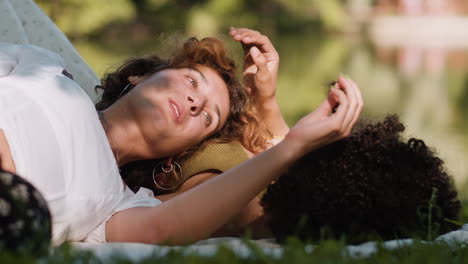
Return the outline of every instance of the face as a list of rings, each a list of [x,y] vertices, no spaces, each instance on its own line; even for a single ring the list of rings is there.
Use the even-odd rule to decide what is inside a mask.
[[[128,95],[128,99],[131,103],[133,114],[143,136],[152,152],[153,158],[167,157],[172,155],[179,154],[187,148],[194,146],[221,129],[227,120],[230,104],[227,86],[220,76],[213,69],[199,65],[194,68],[170,69],[161,71],[141,80]]]

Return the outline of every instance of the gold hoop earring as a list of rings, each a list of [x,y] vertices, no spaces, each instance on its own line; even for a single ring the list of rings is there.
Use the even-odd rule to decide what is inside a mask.
[[[170,165],[169,169],[166,169],[163,162],[159,162],[153,169],[152,175],[153,181],[157,188],[166,191],[173,191],[177,189],[178,187],[179,186],[169,187],[164,187],[158,184],[156,180],[155,173],[157,168],[160,167],[162,172],[167,173],[171,173],[173,170],[175,174],[176,172],[177,174],[176,169],[177,167],[181,176],[182,174],[182,169],[179,163],[178,163],[174,161],[169,164]],[[175,166],[172,164],[173,162],[175,165]]]

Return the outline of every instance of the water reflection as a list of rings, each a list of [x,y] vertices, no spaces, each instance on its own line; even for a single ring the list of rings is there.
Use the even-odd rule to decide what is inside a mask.
[[[381,117],[388,113],[398,113],[407,127],[406,135],[421,138],[434,147],[446,162],[446,167],[455,178],[457,186],[468,184],[468,147],[467,128],[464,121],[465,104],[467,93],[468,47],[453,47],[409,45],[380,45],[368,40],[368,36],[359,37],[353,36],[334,36],[323,38],[302,38],[295,36],[285,40],[278,40],[277,44],[281,55],[281,63],[279,89],[279,101],[291,125],[303,114],[319,103],[326,91],[326,84],[340,73],[346,73],[359,83],[363,91],[366,103],[365,115]]]
[[[346,43],[346,39],[338,38],[325,38],[312,34],[307,34],[304,36],[282,36],[278,39],[273,41],[277,47],[281,58],[280,67],[278,88],[278,94],[282,110],[289,124],[293,124],[301,117],[310,111],[312,107],[318,106],[328,89],[327,84],[336,79],[336,76],[343,71],[343,66],[349,51]]]
[[[458,46],[454,48],[439,46],[435,47],[420,45],[401,43],[389,46],[375,44],[370,48],[363,48],[363,45],[356,45],[350,53],[348,63],[344,66],[347,70],[361,85],[366,101],[367,113],[373,115],[380,115],[390,112],[398,113],[407,125],[407,135],[422,138],[430,145],[434,146],[446,162],[446,166],[454,177],[458,186],[467,185],[468,173],[468,167],[465,161],[468,160],[468,149],[463,109],[465,100],[466,67],[468,48],[462,49]]]

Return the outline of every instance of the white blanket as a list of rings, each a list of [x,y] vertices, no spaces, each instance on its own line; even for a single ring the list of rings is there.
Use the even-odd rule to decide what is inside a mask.
[[[237,255],[242,258],[248,257],[252,252],[249,246],[245,242],[238,238],[214,238],[201,241],[192,245],[184,247],[178,247],[162,246],[134,243],[111,243],[103,244],[81,243],[73,243],[73,249],[80,251],[91,251],[100,259],[104,261],[111,259],[109,258],[117,257],[137,262],[152,256],[163,256],[172,250],[176,250],[180,251],[184,254],[194,254],[202,256],[213,256],[221,246],[228,247]],[[424,242],[427,243],[445,243],[451,247],[462,246],[468,246],[468,224],[466,224],[459,230],[450,232],[439,237],[433,242]],[[364,257],[369,256],[377,251],[378,243],[374,241],[370,241],[359,245],[351,245],[344,248],[351,256],[360,257]],[[281,258],[283,254],[283,248],[270,240],[254,240],[253,243],[262,250],[265,254],[274,258]],[[395,249],[413,244],[415,240],[409,239],[401,239],[382,242],[382,247],[389,249]],[[304,248],[309,252],[313,252],[315,246],[309,245]]]

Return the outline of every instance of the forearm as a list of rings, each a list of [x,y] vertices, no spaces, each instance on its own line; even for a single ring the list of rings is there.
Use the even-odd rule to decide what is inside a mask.
[[[248,231],[253,238],[262,238],[271,237],[271,233],[266,222],[263,208],[260,203],[261,199],[258,194],[240,211],[219,229],[210,235],[210,237],[227,237],[240,236],[244,234]],[[203,183],[212,178],[220,175],[220,173],[201,173],[190,177],[175,193],[156,196],[156,198],[164,202],[169,200]]]
[[[282,115],[280,107],[277,101],[276,97],[275,97],[261,101],[257,99],[257,107],[261,118],[265,123],[268,129],[273,136],[278,136],[283,137],[289,132],[289,128]]]
[[[250,201],[248,205],[241,210],[236,216],[232,218],[224,225],[214,233],[210,237],[233,237],[240,236],[244,235],[248,233],[252,238],[256,239],[272,237],[271,231],[270,231],[268,223],[268,218],[265,214],[264,210],[260,203],[261,198],[257,196],[252,200]]]
[[[182,244],[204,239],[217,230],[240,211],[261,191],[273,180],[280,176],[290,163],[297,158],[297,153],[285,144],[281,143],[271,149],[236,167],[154,208],[152,213],[154,222],[153,226],[157,225],[165,228],[156,228],[161,232],[154,243]]]

